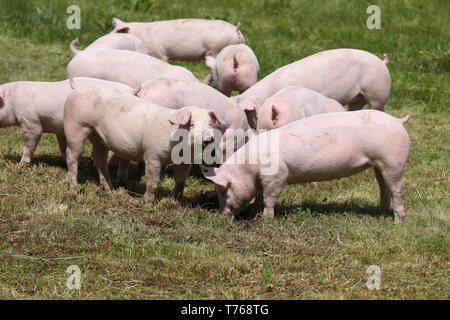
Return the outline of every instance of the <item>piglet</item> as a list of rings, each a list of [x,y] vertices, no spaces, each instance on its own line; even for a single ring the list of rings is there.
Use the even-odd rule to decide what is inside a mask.
[[[172,154],[173,148],[184,142],[177,142],[173,137],[178,131],[187,133],[185,144],[187,148],[181,150],[188,151],[197,143],[203,144],[211,141],[213,137],[213,130],[222,123],[213,111],[207,110],[192,106],[182,108],[178,110],[170,109],[148,102],[134,96],[106,88],[84,86],[75,89],[68,97],[65,103],[64,114],[64,130],[67,140],[67,160],[68,171],[67,180],[70,187],[76,186],[79,159],[83,151],[85,141],[89,139],[93,146],[93,158],[99,173],[101,186],[110,191],[112,187],[107,166],[107,157],[109,149],[121,158],[133,161],[145,162],[146,186],[145,201],[151,204],[155,198],[155,191],[159,182],[161,168],[175,161],[174,172],[176,196],[181,196],[184,188],[185,180],[194,161],[190,158],[185,161],[179,161]]]
[[[56,134],[61,153],[65,158],[66,142],[63,125],[63,116],[64,104],[67,97],[73,90],[68,79],[63,81],[53,82],[19,81],[4,84],[0,86],[0,127],[17,126],[21,127],[24,142],[23,153],[20,163],[21,166],[26,166],[30,164],[33,155],[42,133],[51,133]],[[104,86],[128,93],[136,94],[139,88],[135,90],[125,85],[114,82],[96,79],[79,77],[72,80],[75,85]]]
[[[387,60],[386,54],[383,61],[374,55],[366,51],[353,49],[334,49],[317,53],[282,67],[262,79],[242,94],[232,97],[247,113],[250,126],[256,129],[257,121],[257,116],[264,101],[282,88],[292,85],[297,85],[309,88],[337,101],[343,105],[349,105],[349,111],[361,109],[367,103],[373,109],[382,110],[389,96],[391,83],[390,75],[386,66]]]
[[[189,80],[197,80],[193,74],[184,67],[171,65],[153,57],[137,52],[125,50],[102,48],[83,50],[76,54],[67,67],[67,77],[70,78],[83,76],[119,82],[134,87],[137,82],[141,83],[151,78],[166,77]]]
[[[299,86],[289,86],[279,91],[264,102],[258,115],[257,129],[266,129],[268,130],[278,128],[291,122],[322,113],[337,112],[347,111],[340,103],[321,94],[313,90]]]
[[[218,90],[230,97],[231,91],[236,90],[242,93],[257,82],[257,78],[259,70],[259,66],[257,58],[253,51],[246,44],[239,44],[235,45],[229,45],[222,49],[216,58],[210,55],[205,56],[206,65],[210,68],[210,73]],[[208,77],[204,82],[209,82],[211,77]]]
[[[245,43],[244,37],[240,31],[240,23],[235,26],[227,22],[220,20],[190,19],[181,19],[151,22],[124,22],[117,18],[113,18],[113,25],[116,33],[127,33],[136,35],[146,44],[149,54],[154,57],[166,61],[171,60],[194,61],[199,61],[203,59],[208,52],[215,57],[220,51],[224,47],[231,44]]]
[[[252,137],[247,144],[235,153],[219,168],[202,168],[204,176],[216,184],[221,212],[234,216],[244,209],[256,195],[256,204],[264,204],[264,216],[274,217],[274,206],[284,186],[290,184],[337,179],[355,174],[370,167],[374,168],[376,179],[380,188],[380,204],[382,213],[389,213],[391,200],[392,200],[396,224],[405,219],[405,210],[403,204],[403,173],[409,153],[409,136],[402,125],[409,119],[409,115],[402,119],[398,119],[376,109],[341,113],[325,113],[293,122],[277,129],[266,131]]]

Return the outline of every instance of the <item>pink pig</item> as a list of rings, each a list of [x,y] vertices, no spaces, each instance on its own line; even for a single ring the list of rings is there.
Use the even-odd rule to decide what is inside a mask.
[[[265,101],[258,115],[257,129],[274,129],[282,126],[288,123],[318,114],[332,112],[344,112],[346,110],[340,103],[321,94],[313,90],[299,86],[290,86],[282,89]]]
[[[221,49],[230,44],[237,44],[246,42],[240,30],[239,32],[240,24],[236,26],[221,20],[189,19],[181,19],[151,22],[146,23],[140,22],[135,22],[127,23],[113,17],[113,25],[116,32],[133,34],[137,36],[146,44],[149,54],[154,57],[166,61],[171,60],[194,61],[199,61],[203,59],[208,51],[213,56],[217,55]]]
[[[137,97],[119,91],[104,87],[83,86],[75,89],[66,99],[64,110],[64,131],[67,138],[67,163],[68,169],[67,180],[71,188],[77,185],[78,164],[86,139],[91,140],[93,147],[93,158],[99,174],[101,186],[110,191],[112,187],[107,166],[108,149],[112,151],[123,159],[140,162],[145,161],[146,182],[147,188],[144,199],[150,203],[154,201],[162,167],[174,162],[172,151],[178,144],[171,139],[179,131],[185,131],[189,134],[186,143],[192,148],[194,144],[210,142],[213,137],[212,132],[220,122],[214,112],[193,106],[188,106],[178,110],[169,109],[143,100]],[[182,196],[185,181],[192,166],[192,157],[186,162],[180,162],[174,163],[175,195]]]
[[[80,77],[89,77],[119,82],[135,88],[137,82],[141,83],[151,78],[166,77],[190,80],[197,80],[193,74],[184,67],[171,65],[153,57],[137,52],[125,50],[102,48],[81,51],[71,60],[67,67],[67,78]]]
[[[83,50],[102,48],[107,48],[114,49],[127,50],[139,52],[144,54],[148,54],[148,50],[146,46],[141,39],[136,36],[131,34],[119,33],[114,33],[114,32],[105,35],[99,38],[92,43]],[[76,39],[71,42],[70,47],[71,51],[75,54],[80,53],[80,50],[76,49],[75,46],[78,42],[78,39]]]
[[[323,51],[307,57],[278,69],[261,80],[243,93],[232,98],[246,111],[250,126],[256,129],[257,116],[264,101],[282,88],[292,85],[299,85],[309,88],[337,101],[343,105],[349,105],[349,110],[359,110],[367,103],[373,109],[382,110],[389,96],[391,83],[389,71],[386,66],[387,60],[386,54],[383,61],[371,53],[362,50],[350,49],[336,49],[334,50]]]
[[[409,136],[402,125],[409,119],[409,115],[402,119],[398,119],[378,110],[365,110],[352,112],[321,114],[293,122],[277,129],[266,131],[252,137],[248,143],[236,152],[219,168],[202,168],[204,176],[216,184],[221,212],[234,216],[244,209],[255,196],[257,205],[264,204],[264,216],[274,217],[274,206],[284,186],[290,184],[337,179],[355,174],[370,167],[374,168],[376,178],[380,188],[380,199],[381,211],[385,214],[389,212],[391,199],[396,223],[403,222],[405,215],[403,203],[403,172],[409,153]],[[269,152],[266,146],[272,145]]]
[[[222,49],[216,58],[210,55],[205,56],[206,64],[210,69],[211,74],[217,89],[229,97],[232,90],[238,90],[239,92],[243,92],[256,83],[259,70],[259,65],[255,54],[246,44],[238,44],[236,45],[229,45]],[[205,82],[209,82],[210,76],[205,79]]]
[[[65,158],[66,148],[66,141],[64,133],[63,118],[64,104],[67,97],[73,90],[69,80],[55,82],[45,82],[23,81],[11,82],[0,86],[0,127],[17,126],[21,127],[24,142],[23,153],[20,163],[23,166],[29,165],[34,152],[36,148],[41,136],[43,132],[56,134],[61,153]],[[72,81],[77,85],[99,86],[108,87],[126,92],[135,94],[138,90],[133,89],[120,83],[89,78],[76,78]]]

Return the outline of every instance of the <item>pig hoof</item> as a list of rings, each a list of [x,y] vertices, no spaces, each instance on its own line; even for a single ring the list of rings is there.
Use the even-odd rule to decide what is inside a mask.
[[[30,166],[30,162],[21,161],[19,164],[19,167],[24,168]]]
[[[155,201],[151,201],[149,202],[145,202],[145,208],[149,208],[148,209],[155,207],[156,203]]]
[[[156,204],[155,197],[154,195],[149,196],[145,195],[144,194],[144,198],[145,206],[150,208],[154,206]]]
[[[109,161],[108,164],[108,169],[111,171],[117,169],[119,167],[118,158],[113,156]]]
[[[404,219],[404,217],[395,217],[394,219],[394,223],[398,224],[403,223]]]
[[[382,210],[380,213],[381,216],[383,217],[387,217],[391,215],[389,211]]]
[[[106,192],[108,193],[112,191],[113,188],[112,185],[106,184],[107,183],[101,185],[101,189],[102,189]]]
[[[272,209],[264,209],[263,214],[265,216],[270,218],[274,218],[274,210]]]

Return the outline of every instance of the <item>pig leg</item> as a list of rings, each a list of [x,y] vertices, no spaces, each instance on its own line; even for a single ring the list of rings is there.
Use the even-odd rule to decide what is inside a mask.
[[[66,139],[64,135],[57,135],[57,139],[59,148],[62,156],[65,161],[66,158],[66,153],[67,143]]]
[[[385,184],[389,191],[392,196],[392,204],[394,211],[394,222],[399,223],[403,222],[406,214],[403,204],[403,199],[404,187],[403,183],[402,170],[395,169],[391,169],[388,167],[381,170],[380,171],[383,178]]]
[[[362,109],[366,103],[366,99],[365,98],[362,94],[358,94],[352,101],[348,103],[348,111],[354,111]]]
[[[109,161],[108,166],[110,171],[117,168],[119,165],[119,157],[117,155],[113,154]]]
[[[163,61],[168,63],[169,59],[168,57],[164,55],[162,55],[158,56],[159,59]]]
[[[260,181],[257,181],[256,184],[256,193],[255,202],[255,206],[258,210],[264,207],[264,202],[263,189]]]
[[[175,186],[174,195],[176,199],[181,199],[183,196],[183,191],[185,186],[185,182],[192,166],[191,164],[182,164],[174,166],[174,174]]]
[[[402,223],[404,220],[406,214],[405,211],[403,204],[403,198],[404,190],[403,179],[401,176],[399,179],[395,179],[395,181],[389,181],[390,190],[392,194],[392,203],[394,211],[394,222],[397,223]]]
[[[130,161],[116,156],[118,160],[118,170],[116,180],[116,185],[119,186],[125,186],[128,180],[128,174]]]
[[[68,169],[67,177],[67,181],[71,189],[77,185],[78,164],[80,156],[83,152],[85,142],[91,131],[89,128],[84,128],[76,126],[66,126],[65,130],[67,142],[66,155],[66,161]]]
[[[144,201],[149,204],[153,205],[155,198],[155,193],[160,180],[161,162],[157,159],[147,158],[145,161],[146,186],[146,191],[144,195]]]
[[[403,183],[403,179],[398,183],[392,187],[393,191],[392,192],[392,205],[394,208],[394,222],[396,223],[400,223],[404,221],[405,219],[406,214],[405,209],[403,206],[403,194],[404,188]]]
[[[160,42],[155,39],[153,39],[151,48],[149,48],[149,55],[150,55],[165,62],[168,62],[169,59],[163,46]]]
[[[99,137],[95,136],[91,136],[90,139],[93,146],[92,156],[93,156],[95,164],[98,170],[99,178],[101,186],[107,191],[111,191],[113,187],[110,179],[107,162],[108,151],[109,151],[107,147],[103,144]]]
[[[37,126],[22,126],[22,133],[24,146],[23,147],[23,152],[22,157],[20,162],[20,166],[28,166],[31,162],[31,158],[32,158],[37,145],[40,139],[42,132],[42,128]]]
[[[145,163],[143,162],[139,162],[138,165],[138,171],[139,177],[142,177],[145,173]]]
[[[367,100],[368,105],[369,103],[370,108],[375,110],[384,111],[384,106],[386,102],[387,99],[385,99],[378,97],[368,97]]]
[[[388,99],[390,91],[391,82],[388,76],[386,77],[380,77],[369,83],[371,84],[362,90],[364,93],[365,99],[370,107],[370,108],[375,110],[384,111],[384,107]]]
[[[263,196],[264,208],[263,215],[269,217],[274,218],[274,207],[281,192],[285,184],[283,179],[273,177],[275,176],[271,176],[267,179],[262,179],[261,183],[263,187]]]
[[[375,168],[374,169],[376,178],[379,185],[380,191],[380,203],[381,213],[384,215],[388,215],[390,210],[390,204],[392,196],[390,191],[384,180],[384,179],[379,169]]]

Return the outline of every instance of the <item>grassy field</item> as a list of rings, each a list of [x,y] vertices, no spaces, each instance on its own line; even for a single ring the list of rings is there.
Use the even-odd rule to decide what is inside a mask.
[[[128,186],[105,194],[98,184],[98,177],[88,147],[80,164],[81,191],[77,196],[70,195],[65,181],[66,166],[59,153],[55,136],[43,134],[31,167],[19,168],[22,145],[20,129],[3,127],[0,131],[0,299],[268,299],[450,299],[449,250],[450,206],[449,195],[450,150],[449,146],[450,98],[449,18],[450,5],[448,1],[261,1],[87,1],[55,1],[1,0],[0,6],[0,83],[18,80],[60,80],[65,78],[65,67],[72,57],[67,45],[73,38],[80,37],[80,49],[110,30],[111,17],[116,16],[126,21],[146,21],[187,17],[224,19],[234,24],[241,21],[241,30],[260,61],[262,78],[279,67],[321,50],[344,47],[365,49],[377,55],[388,54],[392,83],[391,95],[385,110],[398,117],[411,113],[411,120],[405,125],[411,140],[410,155],[405,172],[405,206],[407,213],[405,223],[395,226],[391,218],[379,216],[379,190],[372,170],[344,179],[321,183],[315,188],[299,185],[286,187],[276,207],[276,219],[268,219],[258,214],[255,218],[234,220],[218,214],[213,185],[202,178],[197,167],[189,177],[184,200],[178,203],[170,195],[174,186],[171,167],[164,171],[158,195],[158,203],[153,209],[144,209],[142,195],[145,190],[144,177],[139,177],[137,164],[132,166]],[[67,267],[78,264],[82,275],[81,290],[70,290],[66,287]],[[81,30],[68,30],[66,9],[72,3],[81,7]],[[368,30],[366,7],[377,3],[381,9],[381,30]],[[366,284],[370,264],[381,268],[381,290],[369,290]],[[203,63],[179,63],[191,69],[200,80],[206,76],[207,70]]]

